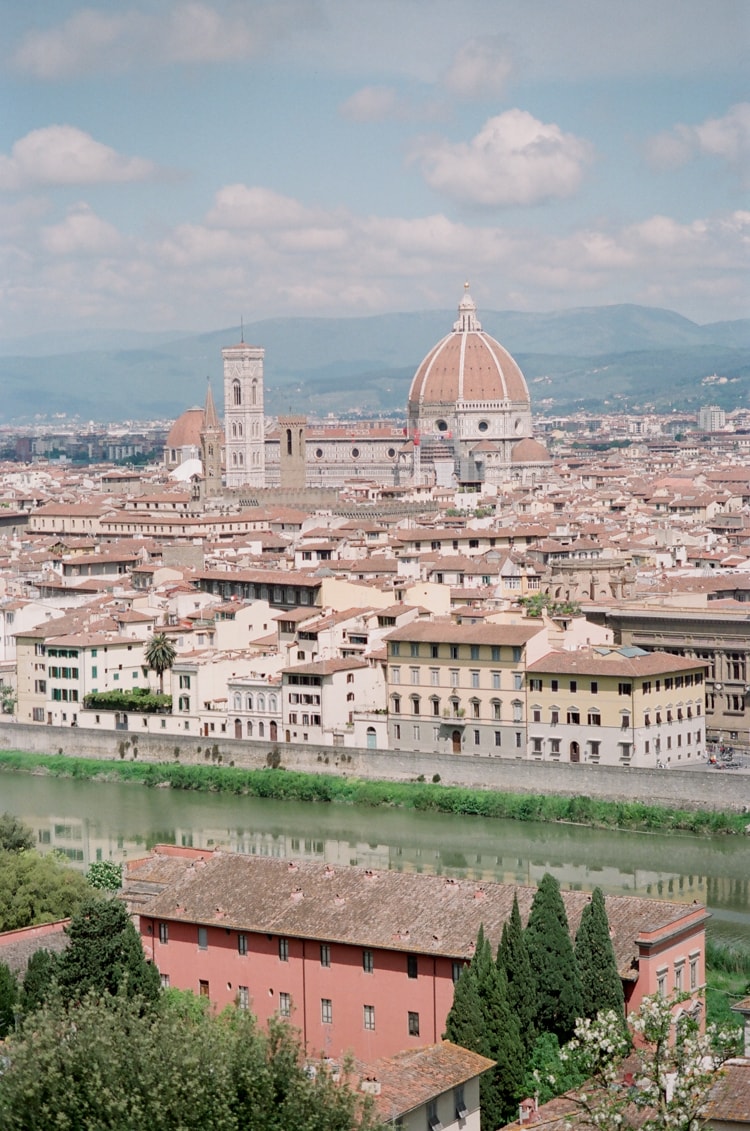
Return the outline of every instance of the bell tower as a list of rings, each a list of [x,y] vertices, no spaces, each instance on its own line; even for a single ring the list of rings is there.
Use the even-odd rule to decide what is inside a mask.
[[[282,488],[293,489],[306,488],[306,419],[305,415],[287,414],[278,417],[280,436],[280,484]]]
[[[229,488],[247,485],[258,487],[265,487],[265,447],[264,442],[265,426],[263,400],[264,395],[263,376],[264,348],[244,344],[244,336],[240,344],[222,349],[224,376],[225,440],[226,483]]]
[[[221,494],[222,483],[221,466],[222,431],[216,411],[211,386],[209,378],[204,411],[204,423],[200,435],[204,482],[204,492],[206,497],[214,498]]]

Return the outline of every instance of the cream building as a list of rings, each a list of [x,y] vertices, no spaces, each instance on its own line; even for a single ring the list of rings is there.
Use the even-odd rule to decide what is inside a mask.
[[[705,663],[665,653],[647,652],[635,647],[599,647],[551,652],[528,665],[526,694],[529,756],[532,760],[578,762],[607,765],[649,767],[689,764],[705,756]]]

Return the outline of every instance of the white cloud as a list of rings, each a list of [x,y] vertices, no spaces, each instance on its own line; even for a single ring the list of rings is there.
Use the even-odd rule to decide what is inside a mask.
[[[261,186],[247,186],[243,184],[233,184],[220,189],[216,194],[213,207],[209,210],[207,221],[213,227],[273,229],[284,227],[300,228],[306,225],[318,224],[325,220],[326,213],[321,210],[311,209],[293,198],[288,197]]]
[[[750,101],[734,104],[724,117],[709,119],[698,125],[679,124],[671,131],[667,131],[651,139],[647,147],[647,154],[652,164],[659,168],[679,167],[697,156],[707,156],[719,158],[738,174],[744,187],[750,187]]]
[[[17,48],[13,60],[16,69],[40,79],[50,81],[79,75],[165,64],[217,63],[254,57],[271,42],[309,27],[315,16],[302,0],[272,0],[265,4],[210,4],[195,0],[183,0],[146,12],[133,7],[113,13],[89,8],[80,9],[59,25],[28,33]]]
[[[532,205],[551,198],[572,196],[580,186],[585,167],[592,158],[593,148],[586,140],[563,132],[555,123],[542,123],[525,110],[513,109],[488,120],[477,135],[469,142],[454,143],[442,138],[421,140],[414,148],[412,156],[419,164],[427,183],[434,189],[457,201],[471,205],[492,206]]]
[[[444,84],[450,92],[463,98],[474,99],[503,96],[514,69],[514,64],[504,37],[499,35],[470,40],[460,47],[444,77]]]
[[[403,115],[403,107],[395,88],[375,85],[362,88],[356,92],[341,105],[340,112],[344,117],[356,122],[369,122],[382,121],[395,118]]]
[[[87,203],[81,202],[70,209],[64,220],[60,223],[41,228],[40,242],[45,251],[57,256],[79,254],[91,256],[96,255],[108,255],[118,250],[124,242],[116,228],[96,215]]]
[[[55,125],[34,130],[15,143],[9,156],[0,154],[0,189],[13,190],[34,186],[84,185],[141,181],[153,177],[158,170],[152,162],[139,158],[120,155],[113,149],[97,141],[84,131],[69,125]]]

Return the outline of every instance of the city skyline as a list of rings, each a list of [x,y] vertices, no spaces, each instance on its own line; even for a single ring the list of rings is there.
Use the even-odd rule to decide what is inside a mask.
[[[60,0],[37,14],[2,0],[6,47],[2,78],[7,111],[0,129],[0,197],[5,261],[0,339],[92,326],[190,332],[262,317],[355,315],[450,306],[465,276],[481,309],[546,310],[621,302],[667,307],[701,323],[743,317],[747,309],[746,255],[750,174],[750,106],[742,81],[750,18],[743,3],[724,0],[712,6],[668,0],[658,6],[577,0],[572,5],[468,2],[459,11],[441,0],[403,3],[328,0],[234,5],[225,1],[84,6]]]

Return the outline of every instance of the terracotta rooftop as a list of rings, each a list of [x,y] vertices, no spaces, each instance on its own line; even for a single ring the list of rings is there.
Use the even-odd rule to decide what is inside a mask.
[[[381,1089],[375,1100],[375,1107],[389,1122],[423,1105],[438,1095],[463,1084],[491,1068],[495,1062],[481,1055],[446,1041],[416,1049],[409,1049],[367,1065],[355,1060],[355,1069],[364,1079],[377,1080]]]
[[[128,864],[125,896],[133,886],[139,891],[146,885],[163,889],[148,905],[147,914],[156,918],[209,925],[220,922],[222,926],[300,938],[308,938],[460,959],[470,959],[481,924],[494,950],[499,944],[503,925],[510,915],[516,893],[522,920],[526,922],[536,888],[452,879],[440,876],[365,869],[207,851],[184,855],[168,846],[160,846],[148,858]],[[618,968],[623,979],[637,978],[638,936],[672,930],[683,920],[699,924],[707,917],[704,908],[642,898],[609,896],[605,899]],[[573,938],[590,895],[582,892],[562,892]]]

